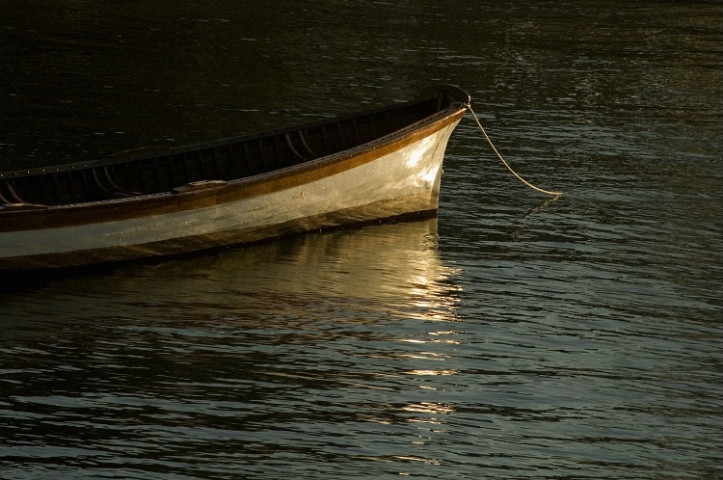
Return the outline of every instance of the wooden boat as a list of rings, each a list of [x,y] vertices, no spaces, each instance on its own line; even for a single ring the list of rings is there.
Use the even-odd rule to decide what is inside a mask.
[[[253,242],[286,235],[411,215],[432,216],[437,212],[443,154],[452,131],[464,115],[470,99],[467,93],[452,85],[426,89],[413,101],[292,127],[202,144],[59,166],[0,173],[0,272],[31,270],[113,262],[144,257],[174,255],[226,245]]]

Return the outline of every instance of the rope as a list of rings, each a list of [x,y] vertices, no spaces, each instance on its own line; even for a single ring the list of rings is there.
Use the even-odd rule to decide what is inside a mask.
[[[558,197],[562,195],[562,192],[544,190],[533,185],[524,179],[512,169],[508,163],[504,159],[496,148],[478,119],[470,104],[464,105],[468,108],[491,148],[499,159],[510,172],[519,180],[524,184],[532,189],[548,195]]]

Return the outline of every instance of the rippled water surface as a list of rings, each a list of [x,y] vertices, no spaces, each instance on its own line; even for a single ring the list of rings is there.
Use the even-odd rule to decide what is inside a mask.
[[[316,479],[409,477],[435,479],[723,479],[721,324],[723,320],[723,216],[722,141],[723,7],[716,1],[407,2],[305,1],[241,2],[116,2],[1,0],[0,21],[0,170],[94,158],[142,145],[175,145],[217,138],[407,98],[430,83],[458,83],[472,94],[475,112],[507,160],[530,182],[565,193],[551,200],[520,185],[494,157],[470,116],[461,122],[447,149],[439,219],[312,235],[163,262],[122,265],[110,269],[31,278],[0,277],[0,479]]]

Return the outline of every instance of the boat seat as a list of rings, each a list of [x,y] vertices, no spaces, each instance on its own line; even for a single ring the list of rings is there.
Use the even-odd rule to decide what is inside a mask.
[[[48,205],[41,204],[21,203],[7,203],[0,205],[0,209],[7,211],[17,211],[40,210],[47,209]]]
[[[226,185],[228,183],[224,180],[203,180],[191,182],[182,186],[174,188],[170,191],[177,194],[190,193],[205,190],[220,188]]]

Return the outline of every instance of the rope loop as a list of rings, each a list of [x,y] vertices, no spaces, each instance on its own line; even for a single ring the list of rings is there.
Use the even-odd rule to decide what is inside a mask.
[[[491,148],[498,158],[503,164],[517,179],[530,188],[539,192],[556,197],[562,196],[562,192],[544,190],[533,185],[524,179],[512,169],[508,163],[504,159],[496,148],[480,122],[470,103],[464,105],[470,112],[473,118],[479,127]]]

